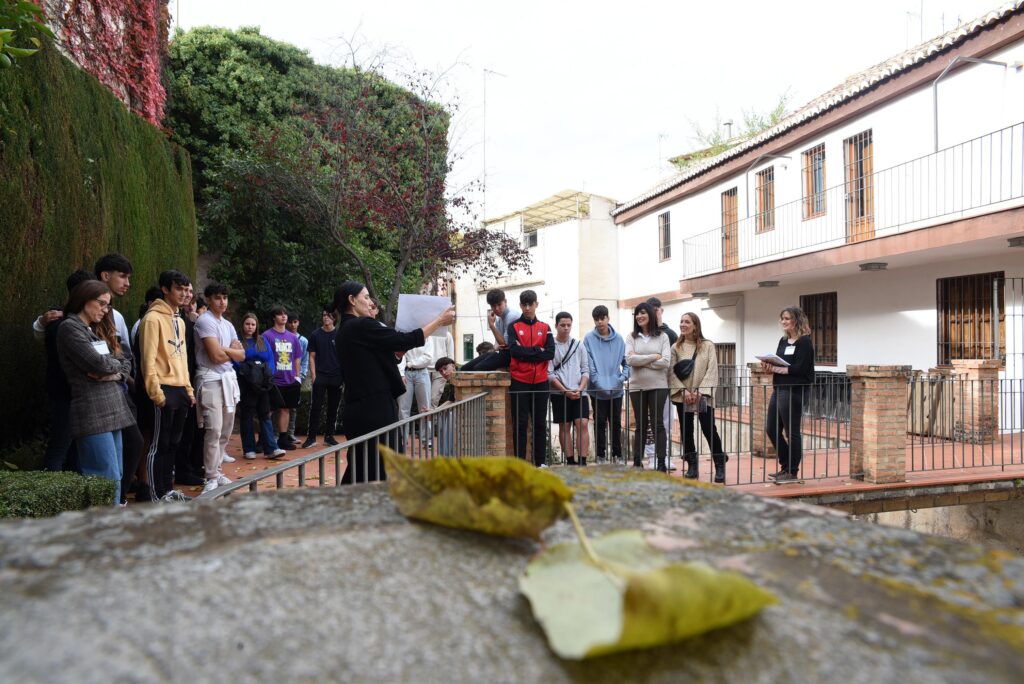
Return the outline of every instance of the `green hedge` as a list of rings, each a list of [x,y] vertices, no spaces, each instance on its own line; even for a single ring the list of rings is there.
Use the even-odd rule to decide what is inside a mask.
[[[109,506],[113,504],[116,488],[116,482],[95,476],[86,477],[70,472],[14,471],[0,471],[0,517],[50,517],[65,511],[80,510],[93,506]]]
[[[145,291],[163,269],[174,267],[194,275],[197,251],[196,221],[191,188],[191,169],[187,154],[166,139],[165,133],[133,114],[94,78],[74,66],[49,45],[34,57],[20,61],[18,68],[0,70],[0,249],[0,330],[5,352],[0,360],[0,377],[4,377],[4,419],[11,428],[0,431],[0,447],[41,432],[47,422],[43,382],[45,362],[42,347],[31,338],[30,323],[42,311],[66,301],[65,278],[78,267],[90,269],[98,256],[116,250],[131,258],[135,269],[130,295],[115,304],[132,324]]]

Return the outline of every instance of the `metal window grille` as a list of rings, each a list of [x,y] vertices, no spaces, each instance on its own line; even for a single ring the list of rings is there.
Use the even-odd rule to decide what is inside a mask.
[[[811,331],[816,363],[822,365],[836,365],[838,360],[837,292],[829,292],[800,296],[800,306],[808,319]]]
[[[803,198],[803,218],[808,219],[824,215],[826,211],[826,196],[825,191],[826,187],[825,170],[825,144],[820,144],[802,153],[802,171],[804,191]]]
[[[664,261],[671,258],[671,233],[670,212],[666,212],[658,215],[659,239],[659,260]]]
[[[523,238],[523,247],[528,249],[537,246],[538,242],[538,235],[536,231],[524,233]]]
[[[756,231],[759,233],[774,230],[775,224],[774,165],[756,173],[755,191],[757,206],[757,215]]]
[[[937,279],[937,299],[936,306],[938,334],[937,360],[940,365],[948,364],[955,359],[1005,359],[1005,312],[1003,292],[1004,272],[988,273]]]
[[[874,181],[873,158],[873,132],[869,129],[844,140],[845,160],[846,204],[847,236],[849,242],[855,242],[874,238]]]
[[[738,231],[739,214],[738,209],[738,188],[733,188],[721,193],[722,237],[722,261],[723,269],[735,269],[738,263],[739,248]]]

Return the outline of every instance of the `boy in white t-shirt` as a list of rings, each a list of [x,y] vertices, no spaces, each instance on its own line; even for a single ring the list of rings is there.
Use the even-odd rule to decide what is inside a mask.
[[[236,376],[231,361],[244,362],[245,353],[234,328],[223,316],[228,304],[228,287],[217,283],[212,283],[204,289],[208,310],[197,318],[194,329],[197,368],[195,385],[197,391],[198,409],[205,426],[203,452],[205,482],[204,493],[231,482],[221,471],[223,455],[233,429],[235,408],[240,398]]]

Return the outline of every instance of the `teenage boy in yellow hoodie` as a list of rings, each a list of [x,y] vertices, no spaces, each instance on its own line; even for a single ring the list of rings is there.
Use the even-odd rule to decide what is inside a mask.
[[[161,272],[158,282],[164,297],[153,302],[141,322],[139,329],[141,368],[145,389],[154,406],[153,438],[146,460],[152,498],[167,501],[186,501],[191,498],[173,488],[175,456],[189,408],[195,401],[188,370],[185,325],[180,316],[179,309],[186,299],[190,282],[184,274],[175,270]]]

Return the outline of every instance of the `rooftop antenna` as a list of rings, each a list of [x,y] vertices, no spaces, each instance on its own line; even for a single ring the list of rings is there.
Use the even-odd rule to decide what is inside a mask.
[[[663,159],[662,150],[662,141],[667,139],[668,135],[664,133],[658,133],[657,137],[658,143],[658,156],[656,168],[659,175],[662,170]]]
[[[725,141],[727,142],[732,139],[732,127],[735,123],[731,119],[724,121],[722,125],[726,128],[726,134]]]
[[[492,75],[506,78],[505,74],[490,69],[484,68],[483,71],[483,174],[482,178],[483,200],[483,206],[482,217],[485,222],[487,219],[487,164],[486,159],[487,137],[487,79],[488,75]]]

